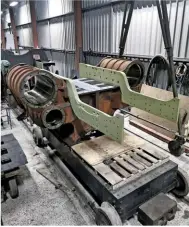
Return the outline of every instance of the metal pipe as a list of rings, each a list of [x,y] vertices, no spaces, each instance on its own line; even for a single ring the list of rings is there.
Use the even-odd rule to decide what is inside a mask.
[[[165,48],[167,52],[167,55],[169,63],[169,71],[170,79],[172,83],[173,96],[176,97],[178,97],[178,94],[176,86],[176,82],[174,74],[173,54],[173,49],[171,44],[171,40],[169,24],[168,16],[167,11],[166,3],[165,1],[161,1],[161,9],[160,6],[159,0],[156,1],[157,6],[160,23],[162,31]]]
[[[123,36],[124,30],[125,21],[127,12],[127,3],[125,0],[125,6],[123,18],[122,25],[121,33],[120,40],[119,48],[121,49],[122,40]],[[121,51],[121,50],[120,49],[120,51]],[[120,55],[119,54],[119,56],[120,56]]]
[[[161,1],[162,13],[163,18],[163,22],[165,29],[165,35],[164,39],[165,45],[165,49],[166,49],[169,62],[170,66],[170,77],[172,84],[172,88],[174,97],[178,97],[178,93],[176,85],[176,80],[174,71],[173,54],[173,49],[171,43],[171,39],[168,16],[167,11],[166,3],[165,1]],[[178,122],[178,129],[179,135],[182,135],[182,130],[180,115],[179,113]],[[165,42],[166,38],[168,40]],[[166,47],[166,43],[167,41],[167,45]]]
[[[139,117],[139,115],[135,115],[130,112],[123,109],[120,109],[121,112],[128,114],[136,118],[144,121],[148,123],[150,123],[167,131],[171,131],[170,132],[176,133],[176,131],[168,129],[168,128],[162,126],[150,121],[143,118]]]
[[[166,35],[167,35],[168,47],[166,47],[167,51],[168,58],[170,66],[170,70],[172,83],[172,86],[174,97],[178,97],[178,94],[176,86],[176,82],[174,70],[173,57],[173,48],[171,44],[171,38],[169,25],[168,21],[168,17],[166,3],[165,1],[161,1],[162,9],[162,13],[164,20]]]
[[[124,52],[126,41],[128,33],[129,28],[130,26],[131,18],[133,13],[134,5],[135,1],[134,0],[130,2],[129,3],[130,5],[127,19],[126,24],[125,21],[126,18],[127,4],[129,4],[126,2],[124,15],[122,27],[122,31],[121,34],[122,34],[120,38],[119,53],[119,57],[123,57],[122,56]]]
[[[152,141],[147,139],[147,137],[142,136],[137,133],[130,130],[124,127],[124,130],[130,133],[131,134],[137,135],[136,136],[141,138],[150,143],[157,147],[159,147],[161,149],[166,150],[164,151],[169,152],[169,150],[162,147],[156,143],[152,142]]]
[[[164,25],[163,18],[160,6],[159,1],[160,0],[156,0],[157,7],[159,18],[160,23],[162,31],[162,33],[164,41],[165,49],[168,45],[166,37],[167,39],[166,34],[166,33]]]

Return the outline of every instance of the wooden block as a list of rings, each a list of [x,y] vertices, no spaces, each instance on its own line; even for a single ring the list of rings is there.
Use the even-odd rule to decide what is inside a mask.
[[[162,151],[154,146],[149,145],[151,144],[146,143],[142,146],[142,150],[143,149],[150,154],[151,154],[158,159],[163,160],[169,157],[169,156],[170,155],[166,154],[166,152],[163,153]]]
[[[138,170],[133,166],[128,163],[122,159],[118,157],[115,157],[114,160],[125,169],[134,174],[138,173]]]
[[[143,157],[147,159],[151,162],[153,163],[157,163],[158,161],[158,160],[149,155],[143,151],[139,149],[135,149],[137,153],[138,154]]]
[[[113,170],[117,172],[125,178],[128,178],[132,175],[130,173],[125,170],[120,166],[114,162],[113,161],[110,165],[110,166]]]
[[[133,152],[131,152],[130,155],[132,158],[139,162],[144,164],[145,165],[149,167],[152,166],[152,163],[151,163],[145,159]]]
[[[99,163],[101,164],[98,164],[92,167],[98,172],[98,173],[112,185],[114,185],[122,181],[123,179],[117,174],[111,170],[111,168],[103,163]]]
[[[146,168],[138,162],[127,155],[123,154],[120,156],[124,158],[123,159],[127,161],[129,163],[136,167],[136,168],[140,170],[144,170]]]

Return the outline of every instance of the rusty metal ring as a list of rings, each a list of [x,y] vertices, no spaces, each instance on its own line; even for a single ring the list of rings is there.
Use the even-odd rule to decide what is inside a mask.
[[[22,101],[24,103],[31,107],[36,108],[46,107],[50,105],[55,101],[58,89],[57,85],[52,74],[51,73],[44,70],[38,69],[36,67],[36,70],[30,73],[29,72],[22,81],[20,87],[20,98]],[[54,91],[50,98],[49,99],[51,100],[47,100],[44,104],[38,105],[40,104],[33,104],[26,99],[24,93],[24,86],[27,81],[31,78],[36,76],[38,75],[43,76],[49,78],[53,84]]]
[[[42,120],[43,123],[46,128],[53,130],[58,128],[63,124],[64,124],[66,117],[66,115],[62,107],[60,106],[51,106],[49,107],[48,107],[43,111],[41,116]],[[48,115],[53,111],[60,111],[61,115],[62,115],[61,119],[58,119],[58,123],[53,125],[52,123],[48,123],[47,120]],[[54,117],[55,119],[55,116]]]

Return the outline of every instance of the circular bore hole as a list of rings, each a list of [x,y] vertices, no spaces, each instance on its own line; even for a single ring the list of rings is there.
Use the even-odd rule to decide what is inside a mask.
[[[40,74],[39,74],[35,76],[32,76],[25,82],[24,87],[24,97],[28,103],[33,104],[31,105],[43,106],[53,99],[55,92],[55,87],[54,83],[52,79],[44,75]]]
[[[63,122],[63,115],[61,111],[56,109],[52,110],[46,115],[46,123],[50,126],[55,126],[59,124],[62,124]]]
[[[139,85],[142,79],[143,79],[143,75],[142,71],[143,71],[139,65],[137,64],[133,64],[133,65],[129,67],[129,68],[126,72],[126,73],[128,80],[129,84],[131,87]]]

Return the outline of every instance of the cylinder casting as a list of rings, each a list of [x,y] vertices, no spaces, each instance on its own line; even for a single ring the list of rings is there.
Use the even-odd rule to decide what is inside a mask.
[[[141,84],[142,80],[144,76],[144,67],[141,61],[137,60],[130,61],[128,60],[122,59],[118,59],[107,57],[106,57],[99,62],[98,66],[104,68],[113,69],[115,70],[124,72],[126,75],[130,86],[133,88]]]
[[[21,108],[26,110],[29,115],[36,124],[42,127],[46,127],[50,129],[55,129],[61,126],[64,122],[65,114],[61,107],[61,99],[62,98],[58,99],[58,88],[59,84],[50,72],[42,70],[38,68],[23,64],[19,64],[11,68],[7,76],[7,84],[9,88],[16,100],[18,104]]]

